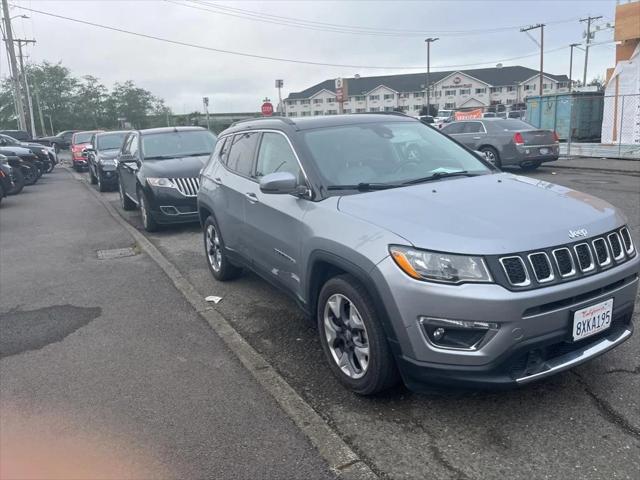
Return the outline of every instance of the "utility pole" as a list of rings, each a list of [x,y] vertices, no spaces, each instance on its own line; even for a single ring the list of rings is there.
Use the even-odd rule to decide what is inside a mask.
[[[15,54],[13,34],[11,24],[11,19],[7,0],[2,0],[3,11],[6,37],[6,46],[9,53],[11,71],[17,110],[17,114],[21,131],[22,130],[26,130],[26,122],[19,80],[19,76]]]
[[[46,136],[47,134],[45,127],[44,119],[41,107],[41,105],[39,97],[39,93],[37,88],[34,84],[34,91],[37,108],[40,122],[41,129],[43,136]],[[54,133],[52,130],[51,134],[54,135]]]
[[[18,39],[14,39],[14,42],[18,43],[20,68],[25,89],[25,93],[26,97],[31,129],[31,138],[35,138],[36,136],[35,124],[32,99],[30,94],[30,90],[27,76],[23,60],[24,56],[22,50],[22,45],[31,43],[36,44],[35,40]]]
[[[427,65],[426,88],[426,104],[427,110],[426,114],[429,115],[431,114],[430,103],[430,44],[438,40],[439,38],[430,37],[424,40],[427,45]]]
[[[203,104],[205,112],[207,125],[207,130],[210,130],[210,120],[208,108],[209,106],[209,97],[203,97]]]
[[[539,123],[538,127],[541,127],[542,123],[542,107],[543,85],[543,79],[544,71],[543,73],[544,59],[544,28],[545,24],[538,24],[523,28],[519,30],[522,32],[527,32],[534,29],[540,29],[540,61],[539,84],[539,94],[540,98],[539,105]]]
[[[585,49],[584,69],[583,76],[583,87],[586,86],[587,78],[588,57],[590,40],[591,36],[591,21],[600,19],[603,16],[597,16],[593,17],[589,16],[590,17],[578,20],[581,22],[587,22],[586,40]]]
[[[571,44],[570,45],[570,56],[569,77],[569,92],[573,91],[572,90],[572,73],[573,53],[573,49],[581,44],[575,43]]]

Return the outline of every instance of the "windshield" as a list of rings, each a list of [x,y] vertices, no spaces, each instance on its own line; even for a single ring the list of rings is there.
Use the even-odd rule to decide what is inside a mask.
[[[185,156],[191,156],[210,155],[213,150],[216,141],[215,136],[205,130],[192,130],[188,131],[174,131],[150,134],[142,136],[144,155],[146,159],[154,159],[173,158]]]
[[[521,120],[513,119],[506,119],[502,120],[498,120],[491,123],[496,129],[504,131],[509,131],[530,130],[534,128],[533,126]]]
[[[74,137],[73,142],[75,144],[89,143],[91,139],[91,136],[96,132],[82,132],[80,133],[76,133]]]
[[[124,140],[124,139],[128,132],[117,132],[119,133],[102,134],[97,137],[97,148],[99,151],[113,149],[120,149]]]
[[[447,117],[451,116],[452,111],[450,110],[439,110],[437,116],[440,117]]]
[[[303,138],[320,172],[329,186],[342,185],[357,185],[361,183],[371,183],[398,184],[439,174],[454,172],[464,172],[468,174],[479,174],[490,173],[490,169],[472,154],[445,136],[421,123],[408,121],[402,122],[374,123],[334,127],[307,131],[303,133]]]
[[[19,141],[12,137],[7,135],[0,135],[0,139],[1,138],[8,144],[15,145],[20,143]]]

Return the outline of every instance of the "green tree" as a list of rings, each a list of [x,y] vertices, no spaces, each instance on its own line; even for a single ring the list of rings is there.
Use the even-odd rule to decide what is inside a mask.
[[[116,83],[111,94],[106,102],[108,118],[113,122],[118,123],[118,118],[125,118],[134,128],[144,128],[148,126],[150,115],[157,115],[165,113],[164,101],[156,97],[147,90],[136,86],[133,81],[130,80],[123,83]]]
[[[82,76],[82,81],[78,83],[76,92],[74,98],[74,108],[75,124],[84,126],[82,128],[109,128],[117,125],[110,122],[107,116],[106,103],[108,96],[108,89],[95,77],[90,75]]]
[[[36,86],[39,92],[40,102],[40,106],[44,116],[51,115],[54,126],[58,130],[77,128],[75,124],[74,100],[79,81],[71,75],[70,71],[59,63],[53,64],[46,61],[42,63],[28,66],[28,76],[31,83]]]

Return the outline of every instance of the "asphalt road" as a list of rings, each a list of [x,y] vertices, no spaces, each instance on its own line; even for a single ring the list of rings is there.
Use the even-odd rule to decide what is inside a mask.
[[[0,213],[0,478],[17,479],[16,468],[27,478],[148,478],[334,479],[320,455],[266,391],[260,387],[220,339],[184,299],[157,264],[139,250],[128,233],[109,215],[101,203],[65,169],[58,168],[19,195],[3,200]],[[98,251],[132,247],[130,256],[99,260]]]
[[[247,274],[232,283],[217,283],[210,276],[204,258],[200,228],[196,225],[167,229],[147,236],[195,287],[202,296],[217,295],[224,299],[214,307],[263,355],[296,390],[382,478],[426,479],[555,478],[640,479],[640,338],[638,334],[617,349],[581,367],[528,387],[505,392],[442,392],[420,396],[400,387],[374,398],[363,398],[350,394],[335,381],[324,361],[316,333],[289,299],[253,274]],[[545,167],[529,176],[586,191],[611,202],[625,211],[636,244],[640,244],[640,177],[618,174],[590,172]],[[139,213],[118,211],[133,225],[140,229]],[[107,193],[103,197],[117,207],[117,193]]]

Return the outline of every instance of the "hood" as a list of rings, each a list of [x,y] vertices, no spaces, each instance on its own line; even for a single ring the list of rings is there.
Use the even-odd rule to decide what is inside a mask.
[[[13,146],[8,146],[6,147],[0,147],[0,153],[7,155],[22,156],[22,155],[33,156],[33,152],[27,148],[23,147]]]
[[[338,205],[339,210],[386,229],[402,237],[416,247],[453,253],[488,254],[512,253],[570,243],[569,230],[587,229],[589,238],[625,224],[625,218],[611,204],[587,194],[537,179],[501,173],[472,177],[459,177],[402,188],[351,195],[342,197]]]
[[[204,156],[183,157],[159,160],[144,160],[142,168],[146,177],[157,177],[174,178],[187,177],[191,178],[198,177],[201,170],[209,158],[209,154]]]

